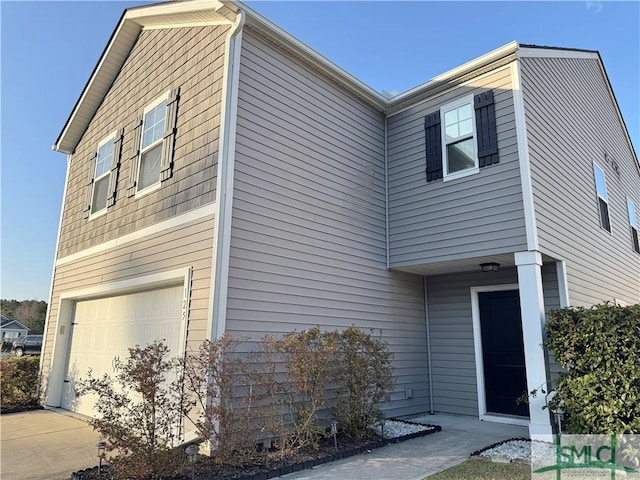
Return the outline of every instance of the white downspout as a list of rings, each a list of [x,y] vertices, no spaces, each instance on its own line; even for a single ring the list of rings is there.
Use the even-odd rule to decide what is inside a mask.
[[[222,336],[226,329],[226,317],[232,210],[235,154],[235,144],[240,57],[241,49],[241,35],[245,20],[245,12],[241,9],[227,37],[225,51],[227,65],[223,81],[223,100],[222,98],[217,178],[211,279],[209,309],[209,323],[207,327],[207,338],[212,341]]]
[[[431,414],[434,414],[433,393],[432,370],[431,344],[430,337],[430,325],[428,311],[428,299],[427,276],[423,277],[424,293],[425,322],[426,333],[427,349],[428,365],[429,387],[430,411]]]
[[[388,174],[388,153],[387,130],[387,117],[385,114],[384,121],[384,158],[385,180],[385,230],[386,252],[386,268],[389,269],[390,267],[390,251],[389,228],[389,197]]]

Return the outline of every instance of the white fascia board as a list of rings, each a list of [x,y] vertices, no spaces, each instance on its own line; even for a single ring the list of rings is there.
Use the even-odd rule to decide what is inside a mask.
[[[210,11],[217,11],[224,6],[222,2],[215,0],[194,0],[187,2],[170,2],[152,5],[131,8],[126,11],[126,18],[134,20],[142,20],[138,23],[144,24],[144,17],[148,17],[178,14],[186,14],[195,12]]]
[[[517,56],[521,58],[531,57],[542,58],[550,58],[597,59],[599,58],[598,53],[594,51],[576,50],[555,48],[535,47],[522,47],[518,49]]]
[[[389,107],[391,108],[395,105],[413,96],[430,89],[437,85],[448,82],[455,78],[473,71],[479,68],[516,52],[518,48],[518,43],[514,41],[499,48],[435,77],[422,84],[408,90],[393,97],[389,101]]]

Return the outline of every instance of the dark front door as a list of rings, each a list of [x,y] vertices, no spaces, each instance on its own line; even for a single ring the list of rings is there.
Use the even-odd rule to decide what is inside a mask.
[[[516,400],[527,391],[521,316],[519,294],[517,290],[489,292],[479,293],[479,303],[486,404],[487,413],[507,414],[521,416],[529,416],[528,404],[522,403],[518,404]]]

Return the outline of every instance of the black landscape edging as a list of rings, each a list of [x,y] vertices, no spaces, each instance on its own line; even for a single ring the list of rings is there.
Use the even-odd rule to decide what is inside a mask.
[[[379,439],[363,445],[306,461],[294,463],[282,466],[266,471],[245,476],[236,477],[236,480],[268,480],[292,473],[308,469],[337,460],[346,458],[377,449],[389,445],[394,444],[424,436],[441,431],[442,429],[439,425],[426,424],[393,418],[388,419],[390,420],[415,425],[430,427],[429,429],[411,433],[403,436],[389,439]],[[74,472],[71,476],[71,480],[85,480],[85,478],[99,478],[91,473],[96,473],[98,467],[94,467]],[[187,473],[186,476],[178,477],[175,480],[189,477]],[[102,468],[108,471],[108,465]],[[475,455],[480,452],[474,452]]]
[[[520,437],[516,438],[512,438],[497,442],[481,449],[475,451],[470,454],[470,457],[477,456],[479,456],[482,452],[512,441],[525,441],[529,442],[532,441],[528,438]]]

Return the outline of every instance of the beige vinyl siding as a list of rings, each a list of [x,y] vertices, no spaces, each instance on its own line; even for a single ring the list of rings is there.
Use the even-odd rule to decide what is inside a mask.
[[[391,267],[400,267],[438,262],[448,260],[526,250],[526,238],[514,116],[512,85],[510,67],[506,66],[452,88],[390,117],[388,121],[389,209]],[[500,164],[479,169],[481,173],[450,181],[437,180],[427,183],[425,174],[426,160],[424,120],[426,115],[438,110],[445,104],[465,96],[473,95],[488,90],[493,90],[494,94]]]
[[[384,129],[382,116],[298,63],[289,55],[246,30],[243,35],[240,71],[238,117],[227,320],[227,330],[236,337],[260,338],[267,333],[281,334],[318,325],[325,330],[341,329],[351,325],[379,329],[395,354],[397,385],[391,415],[425,412],[429,407],[423,287],[422,277],[386,271],[385,259]],[[404,400],[405,388],[413,388],[413,399]]]
[[[188,340],[194,347],[206,338],[208,315],[214,225],[213,216],[209,216],[164,231],[154,235],[150,235],[75,261],[56,266],[47,332],[43,353],[44,379],[51,363],[54,339],[56,333],[60,294],[154,274],[179,269],[193,268],[188,324]]]
[[[222,80],[224,71],[224,42],[228,26],[206,26],[198,27],[143,30],[113,84],[72,155],[59,242],[58,259],[63,257],[212,202],[215,198],[217,153],[220,117]],[[138,117],[146,106],[172,88],[180,87],[173,175],[156,191],[140,198],[128,197],[126,190],[131,181],[134,128]],[[86,202],[90,162],[99,142],[119,128],[124,128],[124,140],[115,206],[108,208],[107,213],[93,219],[83,219],[83,212]]]
[[[590,306],[599,302],[616,300],[631,303],[640,303],[640,256],[632,250],[626,203],[627,196],[640,205],[640,177],[600,67],[597,59],[522,58],[521,67],[535,212],[541,252],[566,261],[570,303],[575,306]],[[611,227],[611,234],[600,227],[598,204],[594,182],[593,161],[605,172]],[[619,174],[613,169],[605,154],[619,166]]]
[[[549,319],[548,312],[552,309],[560,309],[560,297],[555,262],[553,263],[544,263],[542,267],[542,271],[543,293],[545,312],[547,312],[546,318]],[[552,352],[547,351],[548,372],[551,377],[549,380],[553,381],[562,370],[556,362]]]

